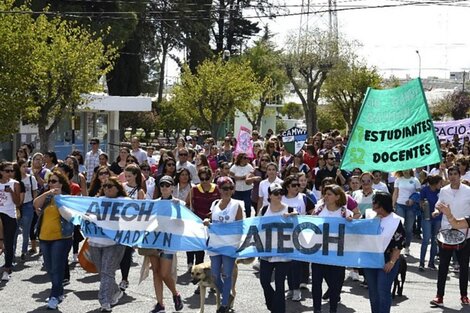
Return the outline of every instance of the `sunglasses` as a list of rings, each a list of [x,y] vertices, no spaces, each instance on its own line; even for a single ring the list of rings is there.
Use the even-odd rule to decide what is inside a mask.
[[[168,188],[172,186],[172,184],[168,183],[164,183],[166,182],[162,183],[159,184],[160,188]]]
[[[208,177],[199,177],[201,181],[208,181],[211,179]]]
[[[4,169],[3,172],[9,173],[13,173],[15,171],[12,169]]]
[[[49,180],[48,181],[49,184],[54,184],[59,182],[59,180],[51,179]]]
[[[280,190],[276,190],[271,193],[271,194],[275,196],[279,196],[282,195],[282,191]]]
[[[110,183],[106,184],[103,184],[102,187],[106,189],[106,188],[109,189],[114,187],[116,185],[112,184],[108,184]]]
[[[188,156],[188,153],[179,153],[179,156]]]
[[[293,183],[295,184],[290,184],[290,187],[295,188],[295,187],[299,187],[301,185],[297,183]]]
[[[126,163],[131,163],[136,162],[132,159],[128,159],[127,161],[126,159]]]
[[[101,176],[108,175],[108,176],[111,175],[107,172],[101,172],[97,175]]]
[[[225,191],[234,190],[234,186],[225,186],[221,187],[222,190]]]

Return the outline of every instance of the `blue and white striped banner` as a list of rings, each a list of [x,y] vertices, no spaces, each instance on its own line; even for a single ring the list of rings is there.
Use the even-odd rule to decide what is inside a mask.
[[[81,225],[81,229],[86,237],[99,237],[111,239],[121,244],[135,247],[154,248],[176,251],[194,251],[207,250],[214,253],[238,257],[279,257],[317,263],[362,268],[382,268],[384,264],[384,238],[380,232],[380,223],[379,219],[346,221],[342,218],[323,218],[311,216],[281,217],[262,217],[250,218],[232,223],[213,224],[207,229],[199,218],[179,202],[167,200],[158,201],[152,200],[136,200],[120,198],[115,199],[67,196],[56,196],[55,200],[63,216],[77,225]]]
[[[55,200],[63,216],[67,215],[75,225],[81,225],[81,230],[85,237],[99,237],[111,239],[121,244],[134,247],[153,248],[175,251],[196,251],[206,249],[207,231],[200,218],[183,205],[176,201],[167,200],[157,201],[120,198],[113,199],[107,198],[79,197],[73,196],[56,196]]]
[[[344,218],[325,218],[310,216],[283,217],[279,216],[252,218],[226,224],[214,224],[210,226],[208,248],[210,252],[237,257],[268,257],[273,256],[310,262],[333,265],[362,268],[382,268],[384,264],[384,254],[383,243],[384,239],[380,234],[380,219],[346,221]]]

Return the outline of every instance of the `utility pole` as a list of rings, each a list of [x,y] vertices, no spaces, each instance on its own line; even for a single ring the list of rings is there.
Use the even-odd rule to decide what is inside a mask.
[[[418,73],[418,77],[421,78],[421,57],[419,51],[420,50],[416,50],[416,52],[418,56],[419,66],[418,71],[419,69]]]

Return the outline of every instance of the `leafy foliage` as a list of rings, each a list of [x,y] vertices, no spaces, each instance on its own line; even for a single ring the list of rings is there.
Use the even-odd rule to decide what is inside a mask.
[[[233,116],[235,110],[245,110],[252,100],[258,96],[260,87],[252,70],[246,62],[237,62],[232,60],[225,62],[220,57],[213,60],[205,60],[197,69],[197,74],[193,74],[186,65],[181,76],[181,82],[174,87],[173,92],[172,101],[175,105],[182,106],[183,110],[187,110],[195,119],[196,124],[206,129],[210,129],[213,137],[216,137],[219,129],[224,120],[229,116]]]
[[[287,115],[288,120],[289,119],[301,119],[304,115],[303,109],[301,104],[293,102],[289,102],[284,104],[282,108],[279,109],[279,112],[284,115]]]
[[[335,108],[331,105],[322,105],[318,107],[318,130],[322,132],[328,131],[334,129],[343,130],[346,126],[344,119],[338,114]]]
[[[35,18],[27,14],[11,14],[9,15],[0,15],[0,65],[2,69],[0,73],[0,102],[2,109],[0,119],[10,118],[8,123],[18,123],[20,116],[29,122],[37,125],[42,148],[47,150],[49,136],[58,124],[64,113],[82,102],[81,94],[100,90],[99,77],[106,74],[111,69],[111,62],[115,55],[115,50],[109,46],[105,48],[100,38],[94,36],[73,22],[63,20],[57,17],[48,19],[43,13]],[[11,4],[0,4],[1,10],[31,10],[27,7],[14,8]],[[3,123],[0,127],[0,133],[5,134],[11,133],[16,127],[5,128]]]
[[[351,130],[358,115],[365,95],[368,87],[379,89],[382,79],[375,68],[370,68],[353,55],[350,58],[344,59],[336,64],[325,82],[322,94],[327,100],[337,111],[341,113],[346,123],[347,131]]]

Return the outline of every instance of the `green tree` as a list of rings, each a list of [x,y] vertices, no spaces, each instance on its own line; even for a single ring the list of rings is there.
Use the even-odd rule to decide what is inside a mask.
[[[225,62],[220,56],[212,60],[205,60],[197,69],[197,74],[193,74],[186,65],[181,76],[181,81],[174,87],[172,96],[174,103],[180,105],[192,115],[202,128],[211,130],[212,136],[216,138],[219,130],[222,124],[226,118],[232,116],[237,109],[243,111],[258,95],[260,88],[255,76],[248,64],[237,62],[233,60]]]
[[[301,104],[293,102],[288,102],[283,105],[279,110],[280,113],[287,116],[288,119],[301,119],[304,115],[303,109]]]
[[[335,108],[331,105],[322,105],[318,107],[318,130],[322,132],[329,131],[333,129],[344,130],[346,126],[344,119],[339,115]]]
[[[43,13],[34,18],[28,14],[2,14],[0,18],[0,31],[1,37],[12,36],[7,42],[11,43],[11,49],[1,44],[0,59],[14,61],[11,55],[21,51],[26,53],[15,56],[14,63],[0,63],[4,70],[0,71],[0,85],[7,87],[1,91],[2,96],[9,92],[13,94],[0,99],[2,109],[12,117],[21,117],[30,123],[37,125],[42,150],[49,148],[48,139],[51,134],[63,117],[64,113],[83,102],[82,94],[103,89],[99,83],[98,78],[106,74],[111,68],[111,61],[115,56],[115,51],[111,46],[105,47],[100,38],[95,39],[90,33],[71,21],[65,21],[57,17],[49,19]],[[14,8],[9,4],[0,6],[4,10],[16,10],[29,11],[27,7]],[[2,123],[2,133],[10,133],[18,127],[3,129]],[[2,82],[10,78],[15,80],[3,85]],[[11,108],[15,109],[10,113]]]
[[[317,131],[317,107],[321,89],[329,73],[340,56],[343,49],[343,44],[340,40],[336,40],[330,33],[319,29],[314,29],[304,33],[302,36],[290,36],[285,49],[284,64],[287,76],[301,102],[304,109],[308,135],[311,136]]]
[[[267,104],[280,103],[284,93],[285,87],[288,81],[287,77],[281,63],[281,52],[275,48],[274,44],[270,39],[271,37],[268,28],[265,28],[265,32],[262,38],[256,42],[254,46],[246,50],[241,59],[247,61],[254,72],[258,82],[262,88],[258,103],[254,103],[247,108],[243,113],[254,129],[260,129],[261,120],[265,113]]]
[[[327,100],[337,111],[341,113],[346,123],[346,130],[351,131],[360,109],[368,87],[379,89],[382,80],[376,68],[371,68],[357,59],[354,55],[351,58],[345,59],[335,65],[325,82],[322,94]]]

